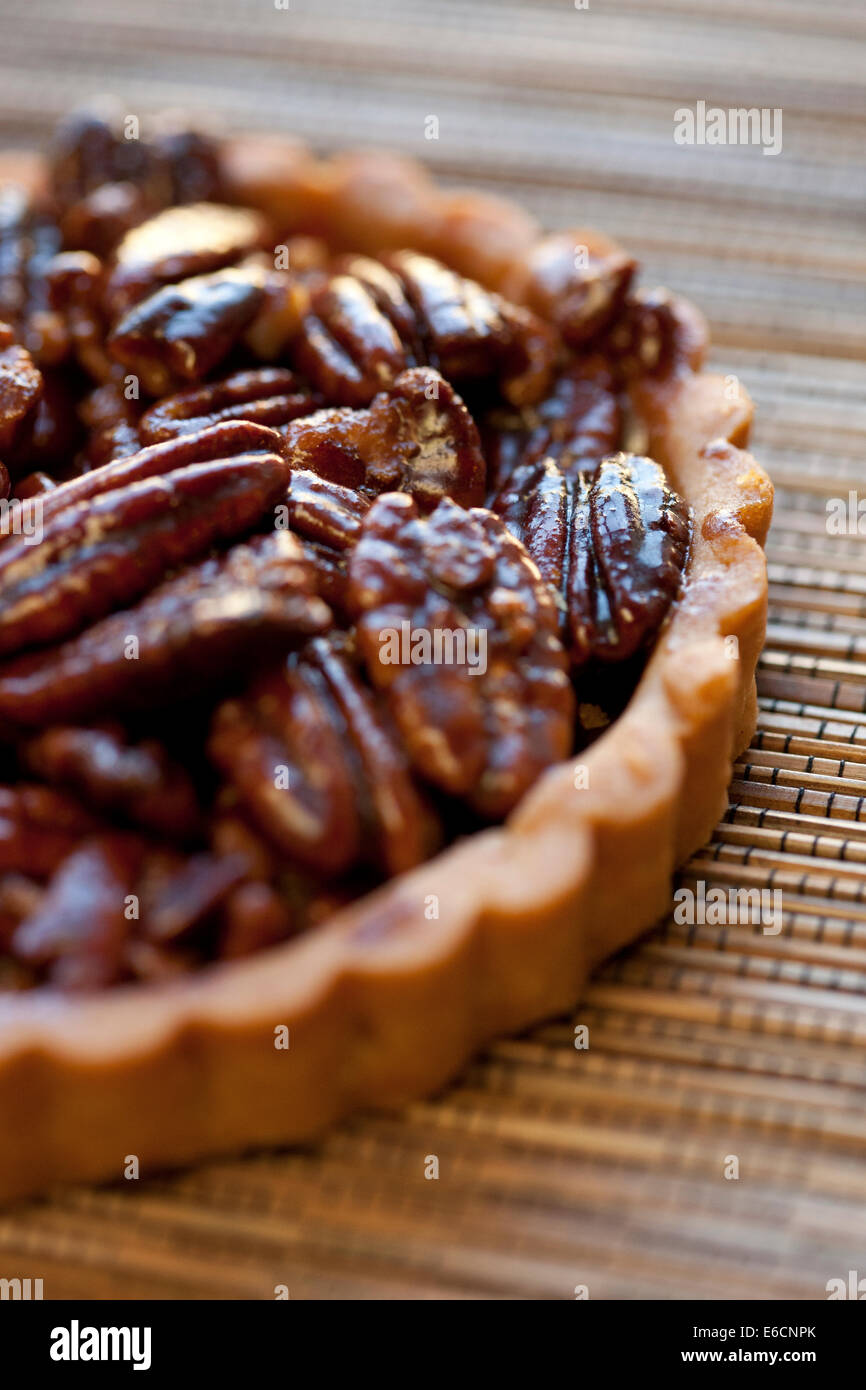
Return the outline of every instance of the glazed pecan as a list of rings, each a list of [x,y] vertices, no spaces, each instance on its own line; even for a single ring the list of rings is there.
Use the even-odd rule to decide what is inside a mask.
[[[421,364],[425,361],[425,350],[415,309],[407,296],[405,285],[396,271],[389,268],[385,261],[363,255],[345,254],[336,258],[332,269],[338,274],[359,284],[384,318],[391,324],[405,356],[405,366]]]
[[[511,414],[498,408],[490,412],[484,424],[483,441],[488,465],[491,496],[496,496],[519,466],[551,459],[563,473],[571,474],[595,467],[600,460],[616,451],[621,431],[621,414],[614,388],[612,373],[601,359],[586,359],[575,362],[559,375],[550,394],[535,407]]]
[[[143,978],[167,977],[196,965],[196,936],[224,929],[223,909],[244,882],[244,864],[241,856],[185,855],[126,832],[100,832],[83,839],[58,866],[46,890],[17,874],[0,878],[0,931],[15,963],[26,966],[53,985],[66,989],[97,988],[134,975]]]
[[[496,516],[481,508],[464,511],[447,498],[424,520],[411,498],[391,493],[378,499],[367,514],[349,564],[349,605],[357,617],[359,646],[374,685],[386,692],[389,709],[417,771],[434,784],[466,799],[483,817],[504,816],[544,768],[567,755],[571,742],[573,703],[565,653],[558,637],[555,601],[525,551]]]
[[[240,856],[243,860],[246,879],[256,881],[275,881],[279,873],[282,857],[273,843],[266,841],[262,833],[246,816],[240,807],[237,792],[229,783],[218,789],[210,829],[210,846],[217,856]]]
[[[71,479],[56,488],[42,506],[42,520],[46,522],[62,512],[104,494],[146,479],[162,477],[194,465],[259,453],[272,454],[281,452],[281,436],[266,427],[243,421],[235,421],[209,427],[197,432],[142,449],[128,456],[119,455],[109,462]]]
[[[25,192],[13,186],[0,187],[0,320],[11,324],[16,341],[28,349],[40,365],[52,365],[63,361],[68,351],[68,340],[62,318],[50,305],[45,273],[47,265],[61,248],[60,233],[54,224],[34,212]]]
[[[134,306],[118,322],[108,336],[108,348],[113,357],[134,373],[150,396],[161,396],[203,378],[224,359],[264,302],[262,272],[252,265],[243,269],[228,268],[165,286]]]
[[[143,852],[142,842],[135,836],[118,833],[104,833],[87,839],[60,864],[34,914],[26,918],[17,928],[11,941],[12,954],[24,963],[44,970],[50,983],[64,989],[93,989],[111,984],[122,975],[125,944],[130,929],[129,904],[134,892]]]
[[[222,907],[217,953],[221,957],[244,955],[272,944],[326,921],[355,895],[350,883],[335,883],[329,879],[324,881],[294,865],[287,866],[285,856],[239,811],[237,791],[227,784],[219,793],[212,832],[213,850],[219,856],[242,857],[247,878],[242,884],[231,892]]]
[[[605,349],[621,376],[627,381],[644,375],[664,376],[699,367],[705,347],[705,325],[699,312],[691,305],[664,289],[637,290],[626,299],[621,313],[611,327],[604,344]]]
[[[266,225],[258,214],[246,210],[203,203],[170,209],[132,231],[120,245],[100,303],[111,326],[107,345],[114,358],[137,374],[149,395],[160,396],[200,380],[218,364],[243,335],[252,351],[266,359],[277,355],[300,322],[301,305],[293,277],[277,270],[257,249],[267,241]]]
[[[187,935],[215,912],[245,879],[244,859],[239,855],[218,857],[206,852],[186,857],[167,855],[163,852],[159,857],[152,855],[145,868],[141,889],[143,930],[148,939],[156,943],[165,944]]]
[[[59,123],[55,130],[49,155],[49,171],[51,194],[58,210],[62,215],[103,185],[124,183],[145,186],[159,175],[154,167],[149,146],[135,138],[125,139],[119,121],[94,110],[74,112]],[[151,201],[158,201],[158,189],[148,189]]]
[[[115,459],[130,457],[141,449],[139,426],[141,407],[139,401],[128,397],[118,384],[109,382],[91,391],[80,404],[79,415],[88,432],[87,442],[81,454],[80,463],[86,466],[87,471],[98,468]]]
[[[264,247],[268,239],[267,224],[257,212],[207,202],[170,208],[131,230],[118,247],[105,289],[105,308],[110,318],[115,319],[146,297],[170,284],[205,275],[236,265],[248,255]]]
[[[314,567],[317,591],[330,607],[345,615],[348,556],[361,531],[361,523],[371,501],[362,494],[305,470],[293,468],[288,493],[276,510],[275,522],[278,527],[290,530],[299,538],[306,556]]]
[[[59,217],[65,247],[94,254],[103,259],[108,258],[130,230],[147,219],[154,209],[144,189],[130,182],[110,182],[101,185],[84,196]]]
[[[15,449],[20,449],[32,431],[39,402],[43,392],[43,377],[26,349],[14,343],[11,326],[0,322],[0,453],[6,459]]]
[[[286,434],[286,453],[293,467],[306,469],[374,496],[386,491],[409,491],[423,510],[431,510],[445,496],[450,496],[462,506],[473,506],[483,501],[486,470],[477,429],[463,401],[439,373],[429,368],[414,368],[399,375],[388,391],[378,394],[367,411],[344,410],[320,411],[290,425]]]
[[[532,313],[505,300],[428,257],[402,250],[382,259],[399,278],[415,317],[427,361],[446,377],[459,381],[497,376],[503,396],[514,406],[530,405],[543,397],[551,381],[557,344],[552,331]]]
[[[277,510],[277,526],[286,527],[307,540],[330,546],[345,552],[360,534],[361,522],[370,505],[370,499],[359,493],[305,470],[293,469],[285,500]]]
[[[169,202],[176,204],[219,203],[224,194],[219,140],[207,131],[184,124],[175,124],[169,121],[161,123],[150,142],[156,158],[168,176],[169,184]]]
[[[366,468],[360,452],[360,440],[370,413],[345,407],[321,410],[290,423],[285,432],[285,453],[294,471],[306,471],[347,488],[362,489],[365,480]]]
[[[48,263],[45,273],[50,302],[55,311],[62,316],[66,336],[79,366],[97,383],[108,383],[117,375],[118,367],[107,354],[105,346],[106,322],[101,303],[103,271],[101,262],[88,251],[60,253]]]
[[[0,549],[0,655],[60,639],[152,588],[167,571],[202,554],[217,541],[228,539],[250,529],[285,491],[289,474],[285,461],[273,454],[246,454],[178,469],[164,477],[151,477],[92,496],[87,502],[58,508],[59,488],[47,498],[53,513],[44,519],[41,544],[30,546],[27,537],[12,537]]]
[[[241,264],[241,268],[256,272],[262,291],[262,299],[253,319],[242,335],[242,349],[248,351],[261,363],[281,363],[285,361],[291,344],[300,332],[304,314],[308,311],[310,282],[319,282],[322,277],[320,273],[310,274],[294,270],[290,273],[274,267],[273,260],[264,253],[247,256]]]
[[[35,471],[64,477],[77,470],[76,456],[83,439],[83,429],[78,414],[78,402],[76,384],[62,368],[43,367],[41,371],[43,387],[42,394],[33,417],[32,425],[19,445],[7,458],[16,477]]]
[[[221,191],[219,145],[209,133],[166,118],[159,122],[151,138],[143,139],[127,130],[120,111],[103,108],[73,112],[56,126],[49,155],[49,175],[52,195],[57,208],[66,209],[106,184],[131,183],[143,189],[154,206],[214,199]]]
[[[413,783],[408,763],[370,691],[365,688],[350,657],[326,639],[314,640],[296,659],[255,680],[243,698],[226,702],[215,714],[209,745],[210,753],[266,836],[301,865],[320,872],[341,874],[362,860],[371,861],[387,873],[398,873],[422,861],[436,845],[436,824]]]
[[[366,405],[376,392],[389,389],[399,374],[414,365],[428,364],[453,381],[496,378],[506,399],[516,406],[531,403],[543,397],[552,373],[556,347],[554,334],[532,314],[507,302],[428,257],[406,251],[383,256],[381,263],[366,257],[343,257],[337,274],[311,291],[310,307],[292,349],[294,360],[331,402],[356,406]]]
[[[547,583],[560,598],[563,633],[574,665],[580,668],[592,660],[604,663],[623,661],[650,647],[681,584],[691,532],[686,504],[672,491],[660,466],[651,459],[621,453],[602,462],[593,474],[564,475],[549,459],[519,468],[493,505],[513,534],[523,541]]]
[[[53,786],[65,787],[97,812],[116,813],[142,826],[185,841],[197,831],[202,818],[195,790],[186,770],[171,760],[158,740],[148,739],[133,745],[119,724],[90,727],[56,726],[29,738],[19,746],[19,758],[31,773]]]
[[[106,254],[134,227],[170,204],[218,200],[221,194],[219,147],[208,134],[185,127],[169,126],[157,132],[153,139],[144,140],[126,130],[120,117],[85,111],[72,114],[56,130],[50,161],[50,187],[66,246]]]
[[[313,290],[308,310],[303,319],[299,337],[292,350],[294,361],[328,400],[337,404],[359,406],[367,404],[376,392],[389,386],[410,362],[395,328],[364,284],[351,274],[337,274]]]
[[[504,293],[519,299],[544,319],[556,325],[567,345],[579,350],[596,338],[616,317],[628,292],[637,264],[613,243],[592,248],[580,242],[580,233],[560,232],[537,241],[523,263],[513,269],[504,286]]]
[[[331,625],[330,611],[314,593],[314,575],[293,536],[279,530],[188,568],[162,584],[132,609],[112,614],[61,645],[20,657],[0,667],[0,715],[25,728],[98,718],[109,712],[155,707],[201,691],[256,657],[281,651]]]
[[[483,501],[486,471],[477,428],[463,401],[444,378],[430,368],[416,368],[399,375],[388,392],[375,397],[359,441],[359,452],[365,465],[364,488],[374,493],[399,490],[409,492],[421,510],[431,510],[446,495],[465,508]]]
[[[100,822],[74,796],[43,786],[21,782],[13,786],[0,786],[0,873],[26,874],[38,879],[47,879],[83,838],[100,829]]]
[[[226,421],[245,420],[276,428],[287,425],[297,417],[309,415],[323,404],[303,379],[289,369],[266,367],[235,373],[221,380],[183,391],[163,399],[146,411],[140,422],[140,437],[144,444],[152,444]]]

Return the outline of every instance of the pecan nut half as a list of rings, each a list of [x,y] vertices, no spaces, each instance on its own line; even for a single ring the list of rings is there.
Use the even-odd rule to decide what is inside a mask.
[[[462,399],[439,373],[429,368],[412,368],[400,374],[388,390],[377,395],[367,411],[344,409],[318,412],[290,425],[286,435],[286,453],[293,467],[302,468],[374,495],[389,491],[408,491],[423,510],[431,510],[446,495],[465,507],[481,504],[484,498],[486,467],[476,426]]]
[[[109,318],[114,319],[130,310],[138,302],[173,283],[204,276],[235,265],[267,244],[267,228],[264,219],[257,212],[215,204],[201,203],[170,208],[130,231],[118,247],[104,292],[104,308]]]
[[[141,140],[124,140],[118,121],[107,120],[107,113],[95,110],[74,111],[59,122],[54,132],[49,153],[49,179],[53,200],[59,212],[67,211],[104,184],[125,182],[140,183],[149,171],[148,147]]]
[[[152,477],[104,492],[83,503],[66,506],[43,521],[43,535],[39,546],[28,546],[26,537],[9,539],[0,549],[0,654],[6,655],[26,647],[58,640],[152,588],[169,570],[206,552],[211,545],[250,530],[285,491],[289,474],[285,461],[275,455],[255,454],[191,465],[162,477]],[[60,488],[48,498],[54,504]]]
[[[687,506],[670,487],[663,471],[654,460],[621,453],[603,461],[593,475],[563,475],[550,460],[519,468],[493,505],[511,531],[522,540],[551,589],[559,596],[564,637],[575,668],[591,662],[618,663],[649,649],[682,583],[690,537],[690,521]]]
[[[173,942],[188,934],[225,902],[245,879],[245,863],[240,855],[217,857],[207,852],[183,857],[160,855],[159,872],[154,872],[156,856],[145,867],[146,878],[142,885],[144,935],[150,941],[161,944]]]
[[[230,421],[138,450],[130,455],[118,455],[114,459],[57,486],[42,506],[42,520],[46,522],[61,512],[119,488],[150,478],[157,478],[194,465],[259,453],[272,455],[281,453],[282,441],[278,433],[264,426],[244,421]]]
[[[219,857],[241,856],[247,878],[231,892],[222,907],[217,954],[222,958],[245,955],[325,922],[350,901],[354,895],[352,883],[324,880],[294,865],[288,866],[284,855],[273,842],[266,843],[262,834],[239,812],[237,792],[227,783],[218,795],[218,812],[214,822],[212,838],[214,851]]]
[[[242,699],[227,702],[216,712],[209,744],[211,757],[225,774],[251,816],[282,851],[310,870],[340,874],[366,859],[392,875],[412,867],[428,856],[437,841],[435,822],[413,782],[407,760],[370,691],[365,688],[351,660],[330,641],[319,638],[287,665],[256,680]]]
[[[330,402],[363,407],[378,391],[388,390],[405,369],[427,364],[456,382],[494,378],[506,399],[517,406],[541,399],[549,383],[556,355],[556,335],[532,313],[511,304],[431,258],[411,251],[391,253],[378,261],[358,256],[340,258],[337,274],[311,290],[309,307],[291,349],[294,360]]]
[[[196,694],[256,657],[285,650],[304,638],[326,630],[331,625],[330,609],[314,594],[315,578],[295,539],[285,530],[257,537],[225,554],[189,567],[163,583],[132,609],[112,614],[61,645],[22,656],[0,666],[0,715],[23,729],[102,717],[108,712],[150,708]]]
[[[79,418],[77,393],[74,378],[71,382],[64,370],[45,366],[42,370],[43,390],[33,418],[32,428],[26,431],[20,446],[7,458],[16,476],[32,471],[47,471],[60,477],[66,476],[77,469],[76,454],[83,440],[84,432]]]
[[[411,494],[421,510],[431,510],[446,496],[465,508],[483,502],[486,472],[477,428],[467,408],[448,381],[430,368],[415,368],[400,374],[389,391],[374,398],[359,443],[359,452],[365,465],[365,487],[370,492],[405,491]]]
[[[611,326],[604,346],[621,377],[627,382],[643,376],[669,376],[685,370],[694,370],[700,366],[706,345],[706,324],[700,312],[686,301],[662,288],[637,290],[626,298],[621,314]]]
[[[370,505],[370,499],[358,492],[302,469],[293,469],[288,493],[275,510],[276,527],[290,530],[301,542],[304,553],[315,571],[317,592],[332,609],[345,617],[349,554],[361,531],[361,523]]]
[[[43,378],[27,350],[12,341],[12,329],[7,325],[0,322],[0,454],[6,457],[23,443],[32,431],[39,403],[43,393]]]
[[[200,825],[201,814],[194,786],[185,769],[171,759],[159,741],[150,738],[133,745],[121,726],[108,724],[94,727],[56,726],[28,738],[18,750],[24,766],[49,785],[66,788],[97,812],[118,814],[148,829],[187,840]]]
[[[141,440],[138,427],[142,409],[138,400],[131,399],[112,381],[96,388],[83,399],[79,407],[80,418],[89,433],[79,461],[89,472],[113,460],[131,456],[141,449]]]
[[[179,204],[221,203],[224,194],[220,142],[214,135],[206,130],[181,123],[162,122],[150,144],[157,159],[167,174],[170,184],[168,195],[170,203]]]
[[[112,381],[119,370],[106,351],[105,338],[107,324],[101,303],[103,271],[101,262],[88,251],[60,253],[49,262],[45,270],[45,283],[52,308],[60,316],[69,346],[82,370],[97,383],[104,384]]]
[[[107,182],[100,185],[85,195],[59,217],[65,246],[89,252],[101,258],[108,258],[131,229],[146,220],[153,210],[143,189],[132,182]]]
[[[626,297],[636,269],[636,262],[613,243],[589,246],[581,242],[582,232],[555,233],[536,242],[523,263],[512,270],[503,287],[503,292],[526,304],[543,318],[557,326],[567,346],[579,350],[598,337],[617,316]]]
[[[11,324],[16,341],[29,350],[40,366],[58,364],[66,358],[69,343],[62,317],[51,307],[46,279],[46,266],[61,249],[61,235],[53,222],[36,214],[23,190],[11,185],[0,188],[0,321]]]
[[[14,922],[8,947],[16,963],[30,967],[52,986],[76,990],[100,988],[132,975],[147,978],[172,975],[195,964],[195,955],[177,950],[177,942],[216,927],[219,912],[244,880],[244,860],[239,856],[218,857],[205,853],[186,855],[153,844],[129,832],[101,832],[84,839],[58,867],[46,889],[7,879],[0,884],[0,909]]]
[[[158,130],[152,139],[128,138],[119,113],[87,110],[73,113],[57,126],[50,153],[49,181],[53,202],[68,246],[100,253],[112,246],[134,226],[171,204],[219,200],[222,191],[218,142],[203,131],[172,123]]]
[[[494,496],[503,488],[517,467],[551,459],[562,472],[571,474],[593,468],[605,457],[616,451],[621,431],[621,413],[614,388],[612,373],[601,359],[577,360],[558,376],[550,393],[536,406],[513,414],[496,408],[488,414],[483,431],[483,441],[490,474],[489,485]]]
[[[570,752],[574,700],[566,669],[567,659],[557,635],[557,612],[553,598],[525,550],[496,516],[480,507],[466,512],[447,498],[424,520],[410,497],[389,493],[376,501],[367,515],[349,564],[349,606],[357,618],[359,647],[374,686],[386,692],[388,707],[416,769],[433,784],[468,801],[482,816],[495,819],[506,814],[541,771]]]
[[[515,406],[534,403],[544,395],[553,371],[557,343],[551,330],[535,315],[507,301],[429,257],[410,251],[399,251],[384,257],[384,264],[398,276],[413,312],[426,360],[447,378],[463,381],[497,376],[505,399]]]
[[[158,397],[203,378],[222,361],[254,318],[264,299],[263,272],[255,266],[220,270],[167,285],[134,306],[117,322],[108,337],[108,348],[113,357],[137,375],[145,391]]]
[[[365,285],[354,276],[338,274],[312,290],[308,310],[302,321],[300,335],[293,348],[293,359],[330,402],[350,406],[366,405],[378,391],[388,387],[410,362],[396,329]]]
[[[265,367],[235,373],[221,380],[183,391],[163,399],[148,409],[141,418],[139,427],[142,444],[149,445],[231,420],[243,420],[278,429],[298,417],[309,415],[322,405],[322,401],[297,373],[285,368]]]
[[[92,989],[113,983],[122,973],[123,956],[130,925],[126,912],[130,896],[134,892],[144,846],[136,836],[108,832],[86,840],[60,865],[35,913],[24,920],[17,928],[11,942],[12,954],[27,965],[46,968],[50,984],[66,989]]]
[[[100,821],[70,794],[44,786],[20,782],[14,786],[0,786],[0,873],[26,874],[39,879],[47,879],[82,840],[100,829]]]

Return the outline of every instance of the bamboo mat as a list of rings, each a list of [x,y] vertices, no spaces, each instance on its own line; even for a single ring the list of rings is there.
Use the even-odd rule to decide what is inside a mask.
[[[619,236],[644,259],[648,277],[693,295],[712,318],[715,365],[740,376],[760,407],[753,447],[778,484],[777,517],[769,544],[770,612],[756,737],[735,768],[728,813],[681,883],[782,889],[785,925],[777,937],[742,927],[681,927],[671,920],[601,970],[574,1016],[494,1047],[445,1095],[394,1118],[366,1118],[340,1128],[318,1150],[226,1162],[123,1190],[78,1190],[0,1217],[0,1273],[42,1275],[47,1297],[270,1298],[279,1283],[295,1298],[570,1298],[584,1284],[593,1298],[824,1298],[826,1280],[866,1269],[866,558],[863,538],[828,535],[825,502],[863,484],[866,443],[866,254],[863,151],[866,144],[866,11],[854,0],[592,0],[586,12],[566,1],[292,0],[286,12],[266,0],[159,0],[119,7],[111,0],[46,0],[23,7],[0,2],[0,144],[30,144],[66,106],[108,88],[134,113],[183,103],[239,127],[293,129],[321,148],[377,142],[427,158],[452,183],[478,183],[520,198],[550,225],[592,222]],[[678,148],[672,140],[673,110],[703,98],[711,105],[783,108],[784,153],[770,159],[754,148]],[[590,1050],[574,1050],[576,1023],[589,1025]],[[440,140],[424,141],[425,117],[439,116]],[[424,1180],[426,1155],[439,1156],[439,1181]],[[739,1181],[724,1179],[729,1154],[739,1157]]]

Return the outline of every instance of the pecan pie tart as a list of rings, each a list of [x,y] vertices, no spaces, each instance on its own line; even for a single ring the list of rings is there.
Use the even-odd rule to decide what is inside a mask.
[[[202,1155],[311,1138],[355,1108],[395,1106],[443,1085],[484,1041],[573,1006],[593,965],[647,928],[667,907],[672,871],[707,837],[724,805],[730,766],[755,726],[754,670],[764,633],[770,482],[746,452],[752,406],[737,384],[701,371],[707,332],[699,312],[669,292],[636,287],[636,263],[614,243],[581,227],[548,235],[514,205],[476,193],[440,191],[417,165],[377,152],[318,159],[299,143],[256,137],[223,139],[168,123],[134,141],[104,112],[65,120],[46,159],[6,159],[0,206],[0,1196],[35,1192],[56,1181],[112,1178],[135,1153],[143,1174]]]

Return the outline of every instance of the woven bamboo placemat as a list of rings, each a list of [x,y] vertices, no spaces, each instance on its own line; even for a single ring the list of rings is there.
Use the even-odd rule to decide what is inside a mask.
[[[108,88],[135,114],[179,104],[221,117],[231,127],[293,129],[321,148],[376,142],[426,158],[444,178],[516,195],[550,225],[591,222],[624,239],[656,279],[696,298],[712,320],[716,365],[742,378],[760,407],[753,448],[777,481],[777,515],[768,550],[772,594],[756,737],[735,768],[728,813],[680,882],[782,890],[783,930],[666,924],[601,970],[574,1016],[494,1047],[447,1094],[396,1117],[363,1119],[339,1129],[315,1152],[264,1155],[109,1191],[78,1190],[0,1217],[2,1270],[44,1277],[46,1297],[269,1298],[280,1283],[296,1298],[570,1297],[584,1284],[593,1298],[824,1298],[826,1280],[866,1269],[866,558],[862,536],[828,534],[826,501],[863,486],[866,439],[866,239],[864,229],[866,14],[855,0],[651,0],[591,0],[587,11],[565,1],[291,0],[287,11],[266,0],[150,0],[149,5],[116,6],[113,0],[40,0],[25,7],[0,4],[0,145],[31,144],[65,108]],[[672,138],[674,110],[696,103],[783,109],[783,152],[773,159],[754,147],[677,147]],[[575,1024],[589,1026],[590,1050],[574,1049]],[[424,140],[427,116],[439,117],[439,140]],[[439,1180],[425,1180],[425,1158],[437,1155]]]

